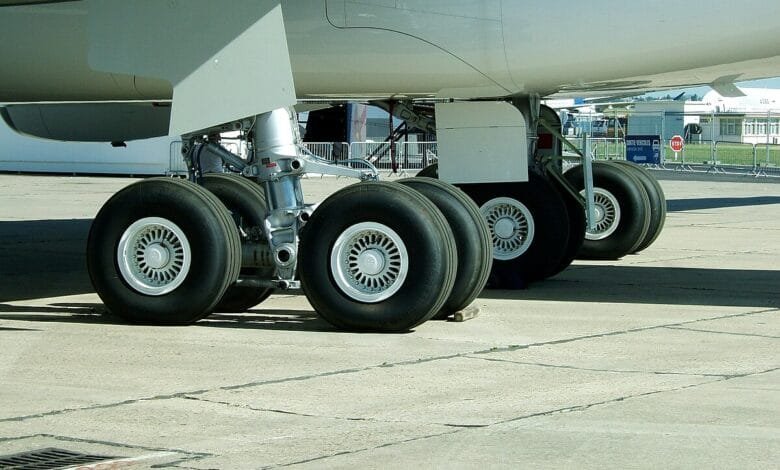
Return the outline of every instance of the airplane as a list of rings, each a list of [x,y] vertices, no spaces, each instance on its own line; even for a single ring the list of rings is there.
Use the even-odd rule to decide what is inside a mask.
[[[115,194],[97,214],[89,234],[87,264],[95,290],[110,311],[130,322],[187,325],[215,311],[242,311],[260,302],[275,289],[302,288],[316,312],[338,328],[363,331],[404,331],[469,305],[492,275],[506,286],[546,278],[565,269],[577,253],[596,258],[615,258],[646,248],[662,230],[665,205],[660,185],[644,171],[621,163],[593,164],[591,192],[586,163],[562,175],[558,157],[564,144],[556,112],[540,103],[542,99],[621,95],[707,84],[727,94],[736,81],[780,76],[780,3],[748,0],[736,5],[722,1],[637,1],[595,0],[590,2],[483,0],[165,0],[0,0],[0,101],[4,120],[19,132],[48,139],[113,142],[181,134],[190,179],[154,178],[140,181]],[[301,150],[295,112],[350,101],[379,104],[411,125],[437,131],[439,164],[412,181],[380,182],[372,167],[333,164]],[[300,177],[310,172],[354,177],[362,181],[331,196],[316,207],[303,201]],[[220,145],[221,132],[239,132],[251,150],[246,161]],[[614,39],[595,42],[586,39],[601,29]],[[594,198],[587,222],[581,192]]]

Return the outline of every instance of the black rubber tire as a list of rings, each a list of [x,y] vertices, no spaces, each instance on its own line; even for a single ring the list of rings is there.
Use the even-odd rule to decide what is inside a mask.
[[[110,312],[129,322],[165,325],[182,325],[191,323],[211,313],[229,285],[237,279],[240,268],[240,240],[234,223],[224,205],[213,195],[201,187],[184,180],[168,178],[152,178],[131,185],[116,193],[99,211],[90,229],[87,247],[87,267],[95,290]],[[145,295],[128,285],[118,267],[117,248],[121,237],[130,225],[146,217],[161,217],[174,223],[185,233],[191,248],[191,264],[189,272],[180,286],[171,292],[160,296]]]
[[[564,247],[562,259],[549,277],[555,276],[569,267],[576,257],[584,242],[587,223],[585,212],[583,206],[578,199],[567,190],[562,187],[562,183],[553,178],[549,178],[561,197],[565,205],[569,223],[569,237],[566,246]]]
[[[452,230],[457,251],[458,266],[454,286],[450,295],[441,309],[433,318],[442,319],[462,310],[473,302],[484,288],[492,267],[492,242],[489,229],[478,208],[471,198],[453,185],[429,177],[416,177],[399,180],[398,183],[409,187],[419,192],[435,204],[445,217]]]
[[[525,252],[513,259],[507,260],[494,259],[489,285],[496,288],[511,289],[524,288],[528,283],[546,278],[556,273],[563,259],[569,236],[569,219],[564,201],[558,192],[547,178],[532,171],[529,174],[529,181],[524,183],[492,183],[459,185],[481,208],[492,199],[506,197],[522,203],[530,212],[535,228],[535,233],[533,239]]]
[[[667,212],[667,205],[664,192],[658,180],[646,169],[634,163],[622,160],[611,161],[611,163],[623,166],[634,172],[634,174],[642,184],[648,195],[651,209],[650,224],[647,234],[633,253],[637,253],[642,251],[651,245],[658,237],[664,228]]]
[[[238,174],[218,173],[204,174],[201,180],[202,186],[215,195],[227,208],[230,212],[234,221],[240,229],[239,232],[242,242],[248,241],[245,235],[254,227],[262,228],[264,223],[266,208],[266,202],[263,190],[255,183]],[[238,286],[234,282],[227,290],[213,311],[237,313],[243,312],[260,303],[266,299],[273,293],[273,289],[242,286]],[[275,267],[261,268],[242,268],[239,276],[249,276],[267,279],[272,279],[275,272]]]
[[[646,235],[650,224],[650,204],[648,195],[640,181],[636,178],[632,172],[622,167],[604,162],[593,162],[593,168],[594,188],[601,188],[611,193],[617,201],[621,215],[614,233],[600,240],[593,240],[586,238],[577,256],[581,259],[615,260],[635,251]],[[578,165],[564,174],[570,184],[579,191],[584,191],[584,181],[582,165]]]
[[[431,178],[438,179],[438,163],[434,163],[427,166],[421,170],[416,174],[416,177],[427,177]]]
[[[419,193],[402,185],[384,182],[367,182],[350,186],[333,194],[318,207],[300,233],[298,270],[302,287],[310,303],[324,319],[339,328],[347,330],[393,332],[406,331],[426,321],[439,312],[451,293],[457,270],[457,253],[453,234],[444,216],[435,205]],[[406,278],[399,290],[385,300],[374,303],[361,302],[343,292],[335,280],[331,267],[331,254],[339,237],[350,227],[365,222],[372,222],[385,225],[397,233],[407,248],[409,266]]]

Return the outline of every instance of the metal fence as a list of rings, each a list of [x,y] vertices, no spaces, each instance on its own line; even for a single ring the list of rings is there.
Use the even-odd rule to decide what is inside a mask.
[[[395,170],[419,170],[437,161],[437,142],[397,142],[390,144],[383,142],[354,142],[350,144],[344,143],[305,143],[304,147],[315,155],[330,161],[336,161],[354,159],[367,161],[379,169],[388,170],[393,170],[395,164]]]
[[[437,142],[396,142],[391,145],[383,142],[355,142],[350,144],[345,142],[308,142],[303,144],[304,149],[316,156],[333,163],[346,162],[350,160],[365,160],[379,169],[400,172],[407,170],[419,170],[437,161]],[[167,175],[174,176],[187,175],[188,170],[181,153],[182,141],[171,142]],[[229,140],[223,140],[222,145],[232,152],[244,157],[246,149],[241,142]]]
[[[679,153],[675,153],[668,149],[664,152],[661,163],[655,166],[659,169],[664,169],[680,171],[746,174],[757,176],[773,176],[780,177],[780,144],[772,144],[760,143],[756,144],[721,141],[702,141],[693,143],[687,143]],[[596,160],[626,160],[626,147],[624,139],[590,138],[591,150],[591,157]],[[571,141],[579,149],[582,145],[582,139],[575,139]],[[662,144],[668,146],[668,141]],[[576,164],[573,160],[570,164]]]
[[[732,173],[780,177],[780,143],[742,143],[701,140],[687,143],[677,155],[666,148],[659,168],[671,170]],[[320,158],[336,163],[351,160],[366,160],[380,170],[400,172],[408,170],[419,170],[438,161],[437,142],[397,142],[390,145],[384,142],[312,142],[304,144],[304,148]],[[593,158],[597,160],[626,160],[626,147],[624,138],[600,138],[589,138]],[[171,142],[168,175],[187,175],[187,169],[181,153],[181,141]],[[235,153],[242,155],[247,151],[240,142],[227,141],[222,144]],[[578,147],[582,146],[582,139],[574,138],[571,142]],[[662,146],[667,147],[669,142],[663,142]]]

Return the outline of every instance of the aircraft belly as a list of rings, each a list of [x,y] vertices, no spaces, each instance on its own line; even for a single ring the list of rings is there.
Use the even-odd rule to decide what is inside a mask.
[[[330,77],[333,85],[348,83],[364,88],[369,85],[372,89],[365,92],[389,92],[434,95],[441,97],[474,97],[503,96],[513,94],[516,90],[508,74],[502,37],[500,0],[491,0],[479,2],[467,1],[413,0],[401,2],[378,0],[326,0],[328,22],[339,31],[330,31],[317,52],[319,57],[328,56],[337,60],[326,70],[336,72]],[[290,1],[285,4],[288,16],[295,8]],[[362,81],[359,85],[354,78],[357,70]],[[296,66],[296,84],[302,69]],[[302,83],[308,83],[308,75],[301,77]],[[370,74],[370,80],[363,79],[364,72]],[[318,59],[307,53],[307,59]],[[332,68],[340,64],[342,70]]]
[[[705,84],[718,78],[697,72],[717,65],[732,72],[726,75],[738,74],[739,80],[778,75],[778,68],[741,69],[736,65],[747,61],[780,55],[780,45],[776,39],[780,33],[780,3],[755,0],[740,2],[738,6],[726,1],[696,0],[682,4],[674,0],[662,0],[650,2],[621,2],[618,7],[612,0],[581,2],[554,0],[542,2],[503,2],[503,18],[507,55],[512,78],[519,89],[541,90],[543,94],[557,92],[586,93],[590,91],[618,92],[635,90],[639,93],[669,82],[669,74],[675,74],[677,86]]]

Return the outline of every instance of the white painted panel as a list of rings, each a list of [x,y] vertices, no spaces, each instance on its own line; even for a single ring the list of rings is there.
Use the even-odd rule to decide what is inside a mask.
[[[442,180],[453,183],[518,182],[528,181],[528,157],[527,132],[525,120],[520,111],[510,104],[503,102],[462,102],[436,104],[437,135],[439,162],[439,176]]]

